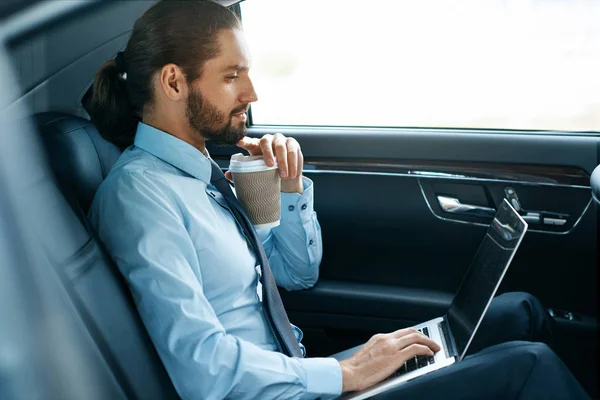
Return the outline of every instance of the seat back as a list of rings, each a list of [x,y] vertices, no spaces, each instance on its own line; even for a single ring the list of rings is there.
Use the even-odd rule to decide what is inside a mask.
[[[120,155],[120,150],[114,145],[104,140],[91,122],[85,119],[61,113],[49,112],[35,115],[34,120],[40,130],[50,158],[51,165],[58,179],[58,183],[74,197],[84,213],[88,211],[96,191]]]
[[[87,330],[126,396],[131,399],[174,399],[178,397],[166,372],[140,319],[128,289],[118,270],[89,227],[85,216],[98,187],[120,154],[116,147],[103,140],[93,125],[85,119],[56,113],[45,113],[34,116],[44,142],[51,166],[56,176],[56,183],[66,202],[49,205],[51,212],[38,218],[46,218],[45,224],[53,235],[46,235],[41,241],[49,260],[62,280],[69,295]]]

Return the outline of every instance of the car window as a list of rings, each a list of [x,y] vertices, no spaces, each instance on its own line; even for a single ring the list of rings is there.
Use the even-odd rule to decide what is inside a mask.
[[[600,0],[410,0],[380,0],[376,2],[337,0],[253,0],[241,3],[244,30],[253,56],[252,75],[259,99],[252,107],[252,124],[281,125],[360,126],[475,128],[584,131],[600,131]]]

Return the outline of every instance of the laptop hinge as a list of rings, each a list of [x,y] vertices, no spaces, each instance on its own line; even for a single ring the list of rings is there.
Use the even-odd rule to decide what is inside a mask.
[[[443,320],[437,324],[442,335],[442,339],[445,343],[445,347],[447,351],[446,357],[457,357],[457,351],[454,339],[450,332],[448,322],[447,316],[444,316]]]

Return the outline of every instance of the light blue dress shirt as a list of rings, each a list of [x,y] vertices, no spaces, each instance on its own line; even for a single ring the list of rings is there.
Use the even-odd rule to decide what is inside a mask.
[[[258,290],[260,267],[221,195],[210,183],[211,167],[209,159],[193,146],[153,127],[139,123],[134,144],[125,150],[97,192],[89,213],[90,221],[128,283],[141,317],[178,393],[185,399],[213,399],[230,398],[251,399],[332,397],[342,392],[342,377],[339,362],[332,358],[292,358],[279,353],[264,316]],[[310,179],[304,178],[304,193],[281,193],[281,226],[259,232],[277,284],[288,290],[309,288],[317,281],[322,252],[321,232],[313,207],[313,187]],[[293,327],[300,343],[302,331]]]

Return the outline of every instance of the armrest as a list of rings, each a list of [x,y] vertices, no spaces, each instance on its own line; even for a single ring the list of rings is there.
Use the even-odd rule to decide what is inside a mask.
[[[290,291],[280,290],[287,311],[306,312],[315,312],[329,314],[339,314],[419,321],[423,321],[444,315],[452,301],[454,294],[425,289],[369,284],[354,282],[320,280],[313,288],[299,291]]]

